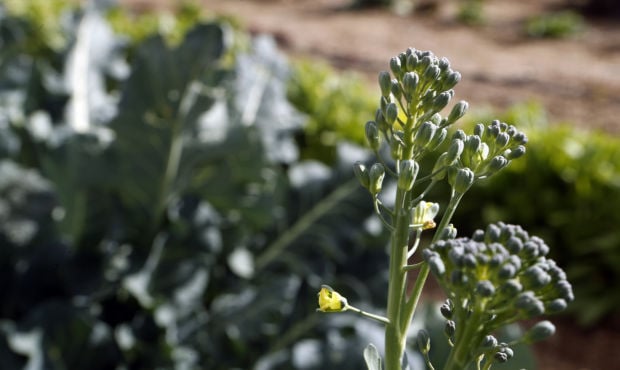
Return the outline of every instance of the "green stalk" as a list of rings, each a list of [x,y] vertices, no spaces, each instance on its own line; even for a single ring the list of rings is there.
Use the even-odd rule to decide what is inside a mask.
[[[402,321],[401,331],[405,333],[408,329],[416,309],[424,286],[430,271],[428,264],[424,263],[421,267],[413,288],[411,295],[406,303],[402,313]],[[431,243],[436,242],[444,230],[448,225],[455,212],[458,205],[464,194],[465,193],[457,193],[453,192],[445,213],[443,216],[431,242]]]
[[[469,361],[470,349],[476,345],[475,337],[478,331],[484,313],[484,309],[475,309],[466,320],[460,320],[463,330],[459,330],[458,325],[455,341],[455,346],[451,351],[445,366],[444,365],[444,370],[461,370],[466,368],[466,366]]]
[[[403,297],[405,293],[406,278],[407,274],[403,271],[402,267],[407,264],[406,256],[407,256],[409,233],[409,215],[405,207],[407,195],[407,191],[400,189],[397,189],[394,213],[395,226],[391,237],[390,263],[389,270],[389,284],[387,310],[387,316],[389,323],[386,324],[385,339],[385,346],[386,350],[385,359],[386,370],[401,370],[401,363],[406,343],[406,331],[402,331],[400,321]]]

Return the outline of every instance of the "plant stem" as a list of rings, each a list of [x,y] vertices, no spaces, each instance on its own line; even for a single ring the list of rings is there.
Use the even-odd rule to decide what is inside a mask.
[[[400,321],[403,297],[405,293],[406,278],[407,274],[402,268],[407,262],[407,257],[409,233],[409,214],[406,210],[407,191],[397,188],[394,216],[395,223],[391,238],[391,244],[389,274],[389,284],[387,310],[388,318],[389,322],[386,326],[385,337],[385,346],[386,350],[385,359],[386,370],[401,370],[401,360],[404,352],[406,341],[406,331],[402,331]]]
[[[455,342],[455,346],[452,350],[444,367],[444,370],[463,370],[469,361],[470,352],[471,348],[475,348],[477,344],[475,338],[474,338],[479,329],[481,318],[484,313],[484,309],[476,309],[464,320],[460,320],[461,327],[457,327]]]
[[[402,312],[402,325],[401,329],[404,333],[407,331],[416,309],[425,283],[430,271],[428,264],[424,263],[421,267],[410,296],[405,305]],[[450,201],[431,242],[432,243],[437,241],[444,230],[448,225],[464,193],[457,193],[453,192]]]

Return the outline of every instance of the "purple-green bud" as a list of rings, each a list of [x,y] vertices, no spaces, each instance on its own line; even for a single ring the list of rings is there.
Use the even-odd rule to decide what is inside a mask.
[[[424,72],[423,78],[426,80],[431,81],[436,80],[439,76],[441,72],[439,68],[435,65],[429,65]]]
[[[400,76],[400,75],[402,71],[400,58],[396,57],[392,57],[389,63],[390,69],[395,76]]]
[[[537,323],[526,332],[522,338],[522,341],[527,344],[530,344],[546,339],[554,334],[556,329],[554,325],[550,321],[545,320]]]
[[[427,259],[427,262],[431,271],[432,271],[435,276],[439,277],[445,274],[446,269],[441,257],[437,254],[436,253],[432,255]]]
[[[439,240],[446,240],[455,239],[457,235],[457,229],[451,224],[444,228],[439,236]]]
[[[391,89],[391,78],[390,73],[386,71],[381,71],[378,76],[378,80],[381,91],[382,96],[387,97],[390,95]]]
[[[491,159],[491,160],[488,165],[488,170],[491,174],[495,173],[499,171],[508,165],[509,161],[504,157],[500,155],[498,155]]]
[[[465,101],[459,101],[458,103],[454,105],[452,109],[447,118],[448,125],[449,124],[451,124],[455,122],[459,119],[464,116],[464,115],[467,111],[468,107],[468,103]]]
[[[480,137],[476,135],[469,135],[465,141],[465,145],[466,149],[470,155],[474,155],[473,154],[478,152],[482,143]]]
[[[407,191],[411,190],[417,176],[419,169],[418,163],[413,160],[402,160],[399,164],[399,170],[397,186],[401,189]]]
[[[376,163],[371,166],[369,173],[369,190],[372,195],[376,195],[381,191],[382,187],[383,180],[385,175],[385,169],[383,165],[379,163]]]
[[[378,108],[375,113],[375,121],[377,124],[379,129],[384,132],[388,130],[390,128],[385,120],[382,110]]]
[[[416,133],[413,141],[415,145],[421,148],[426,146],[433,138],[438,127],[434,124],[428,121],[422,124],[418,129]]]
[[[370,183],[370,179],[369,174],[365,166],[360,162],[356,162],[353,167],[354,172],[355,176],[363,187],[367,189],[369,188]]]
[[[462,194],[466,192],[474,182],[475,176],[474,172],[470,169],[465,167],[466,168],[461,168],[457,170],[456,175],[453,182],[449,184],[453,187],[453,188],[456,193]]]
[[[371,149],[375,151],[379,149],[381,143],[380,141],[380,137],[377,125],[374,121],[368,121],[365,126],[365,130],[366,138],[368,142]]]
[[[423,329],[422,329],[418,331],[417,338],[417,343],[419,351],[423,354],[428,354],[431,348],[430,337],[427,331]]]

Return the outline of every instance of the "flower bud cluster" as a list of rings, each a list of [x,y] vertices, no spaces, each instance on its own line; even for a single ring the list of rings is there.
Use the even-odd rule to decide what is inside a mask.
[[[482,124],[476,124],[473,135],[467,135],[464,131],[459,129],[453,134],[450,145],[447,151],[437,158],[433,172],[433,180],[439,180],[446,176],[451,186],[459,193],[463,193],[471,186],[475,179],[486,178],[496,173],[508,165],[512,159],[520,158],[525,152],[525,145],[527,141],[527,137],[524,133],[517,130],[514,126],[495,120],[486,127]]]
[[[490,334],[501,327],[521,319],[531,319],[544,314],[555,313],[564,310],[574,298],[571,285],[566,279],[566,274],[553,260],[546,258],[550,248],[539,237],[531,236],[519,226],[500,223],[489,225],[486,231],[477,230],[471,238],[462,238],[438,241],[423,252],[424,258],[449,297],[447,302],[440,309],[443,316],[459,330],[466,330],[469,325],[474,325],[476,333],[470,340],[478,341],[472,348],[479,348],[477,355],[483,353],[495,355],[495,361],[504,361],[512,357],[508,347],[504,344],[491,343]],[[542,322],[535,326],[524,336],[523,341],[530,342],[541,339],[552,334],[554,329],[548,322]]]
[[[418,159],[425,153],[438,147],[447,137],[447,127],[463,116],[469,105],[463,101],[457,103],[450,111],[447,117],[443,117],[439,114],[450,102],[454,95],[454,87],[461,79],[460,72],[453,71],[447,58],[439,58],[429,51],[422,51],[409,48],[408,50],[391,59],[389,65],[391,73],[385,70],[379,74],[378,81],[381,91],[380,106],[375,115],[375,120],[366,124],[366,137],[374,151],[380,146],[380,139],[378,132],[382,133],[389,145],[393,159],[398,160]]]

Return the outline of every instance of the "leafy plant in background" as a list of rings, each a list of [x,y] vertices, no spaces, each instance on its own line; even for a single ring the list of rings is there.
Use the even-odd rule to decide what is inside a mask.
[[[315,161],[299,161],[295,135],[301,129],[302,118],[286,100],[287,65],[267,38],[255,40],[247,53],[228,50],[235,35],[225,22],[197,24],[175,45],[159,34],[128,44],[126,36],[114,34],[102,14],[93,10],[69,12],[70,23],[61,29],[68,44],[58,50],[45,47],[45,54],[30,53],[32,21],[1,12],[0,119],[2,161],[0,165],[0,285],[0,363],[8,369],[36,369],[239,368],[278,369],[330,367],[344,369],[360,368],[364,360],[350,361],[352,352],[376,335],[375,329],[351,320],[335,318],[325,323],[311,310],[311,294],[324,278],[348,282],[356,290],[347,293],[365,308],[375,307],[383,297],[385,250],[371,247],[385,239],[349,167],[366,152],[351,146],[340,146],[331,167]],[[369,276],[361,281],[360,270]]]
[[[364,120],[368,115],[373,115],[375,98],[371,95],[362,79],[352,73],[337,75],[333,69],[326,64],[315,61],[295,61],[292,66],[291,75],[288,84],[288,98],[297,109],[308,116],[303,132],[299,139],[302,150],[301,157],[319,159],[327,163],[333,163],[338,143],[345,140],[363,146],[365,139],[364,134],[359,128],[359,122]]]
[[[488,225],[486,231],[477,230],[471,238],[456,238],[456,230],[450,222],[463,196],[476,181],[490,177],[524,154],[527,137],[513,126],[495,120],[489,125],[477,124],[470,136],[460,129],[451,135],[449,148],[438,156],[433,167],[421,168],[421,160],[441,146],[448,136],[448,128],[465,114],[469,104],[462,101],[455,104],[445,118],[439,113],[449,104],[461,75],[452,69],[447,59],[434,56],[431,52],[409,49],[390,60],[390,72],[380,72],[378,81],[381,91],[380,108],[376,111],[375,120],[366,122],[365,134],[379,161],[368,168],[359,162],[353,169],[361,185],[369,191],[376,214],[391,235],[387,307],[385,316],[369,313],[351,305],[347,299],[329,286],[323,286],[318,295],[319,311],[330,313],[352,311],[385,325],[385,369],[409,369],[406,351],[409,329],[428,275],[432,271],[449,297],[440,311],[446,319],[445,334],[452,347],[442,369],[490,369],[494,364],[509,361],[514,353],[510,346],[518,342],[530,343],[548,337],[556,330],[549,321],[540,321],[519,339],[510,343],[500,342],[492,335],[499,329],[518,320],[535,318],[545,313],[561,312],[574,299],[571,287],[563,270],[546,257],[549,249],[542,239],[528,234],[521,227],[502,223]],[[427,201],[427,194],[437,183],[445,180],[450,184],[449,201],[438,225],[434,221],[439,211],[439,204]],[[370,344],[363,353],[369,370],[383,369],[383,362],[376,347]],[[429,356],[431,342],[426,330],[419,330],[416,342],[429,368],[434,368]],[[410,263],[420,245],[423,232],[436,229],[429,245],[422,251],[423,261]],[[383,184],[386,175],[396,182],[395,192],[385,195]],[[408,274],[412,270],[419,270],[410,288]],[[386,143],[387,150],[382,150],[382,142]]]
[[[501,219],[527,226],[530,230],[550,241],[552,257],[564,266],[575,290],[576,300],[571,306],[571,312],[577,316],[582,324],[591,325],[617,311],[620,295],[607,291],[604,287],[616,285],[619,280],[620,252],[620,240],[615,226],[620,220],[616,211],[620,203],[620,150],[620,141],[617,137],[595,132],[585,132],[567,125],[550,125],[543,109],[538,104],[530,103],[516,106],[504,114],[503,118],[508,122],[523,122],[526,130],[538,139],[529,143],[531,150],[524,160],[508,168],[503,176],[495,178],[472,190],[461,206],[464,213],[478,211],[483,222],[495,222]],[[467,218],[457,216],[458,223],[466,230],[473,230],[478,226]],[[508,193],[504,190],[511,184],[518,185]],[[481,206],[480,199],[488,199],[486,203]]]
[[[583,31],[585,27],[585,24],[582,16],[573,11],[566,10],[564,11],[548,14],[538,15],[531,18],[525,23],[525,32],[529,37],[546,38],[564,38],[576,35]]]

